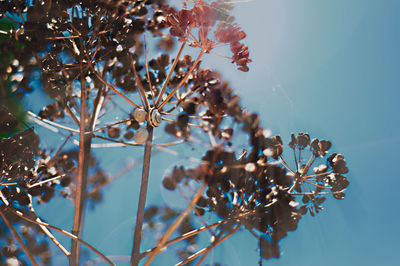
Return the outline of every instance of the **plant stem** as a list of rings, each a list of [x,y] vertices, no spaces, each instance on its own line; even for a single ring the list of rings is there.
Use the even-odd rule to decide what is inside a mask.
[[[139,108],[139,106],[137,105],[123,94],[123,93],[120,92],[99,75],[95,70],[94,73],[99,80],[110,89],[114,91],[114,92],[120,96],[133,106],[136,108]]]
[[[191,27],[190,27],[180,48],[177,55],[174,60],[171,68],[168,73],[161,90],[155,103],[153,104],[157,107],[166,89],[168,83],[177,64],[179,60],[181,54],[186,44],[187,38],[189,36],[191,29]],[[159,109],[161,109],[160,107]]]
[[[233,229],[234,230],[219,240],[216,241],[212,243],[207,247],[190,256],[186,259],[182,261],[175,265],[175,266],[179,266],[184,265],[192,261],[204,253],[206,253],[207,256],[209,252],[209,251],[217,246],[223,242],[231,236],[240,228],[241,224],[239,224]]]
[[[171,235],[182,222],[184,218],[188,215],[190,211],[194,206],[197,202],[201,195],[204,190],[206,183],[204,182],[202,186],[192,199],[191,201],[185,210],[174,222],[168,229],[166,233],[161,237],[157,244],[155,249],[151,254],[151,255],[148,259],[144,265],[147,266],[152,262],[155,257],[159,252]]]
[[[178,90],[187,80],[199,63],[201,58],[206,51],[203,49],[202,49],[195,61],[194,63],[181,81],[171,92],[166,98],[160,105],[158,108],[160,110],[162,109],[164,105],[168,103],[168,102]]]
[[[13,223],[10,223],[3,212],[4,211],[0,209],[0,215],[4,221],[6,225],[7,225],[17,241],[20,245],[26,254],[28,258],[32,264],[33,265],[37,266],[38,264],[35,260],[33,256],[29,251],[27,246],[25,244],[12,224]]]
[[[166,247],[175,243],[193,236],[199,234],[199,233],[210,229],[216,227],[220,225],[228,222],[228,220],[222,220],[218,222],[216,222],[216,223],[204,226],[198,229],[193,230],[182,235],[177,237],[176,238],[166,242],[162,247],[162,248]],[[141,254],[141,259],[151,254],[156,248],[157,247],[155,247],[146,251]]]
[[[145,146],[143,161],[142,175],[140,191],[139,196],[139,200],[137,212],[136,222],[134,232],[134,239],[132,251],[131,256],[130,265],[138,265],[140,258],[140,246],[142,230],[142,226],[144,217],[144,212],[147,194],[148,182],[150,166],[151,154],[152,143],[153,137],[153,127],[149,126],[147,128],[149,134]]]
[[[12,207],[8,206],[7,210],[12,212],[21,218],[25,220],[35,224],[44,226],[48,228],[53,229],[65,235],[70,238],[75,240],[81,243],[87,247],[99,256],[106,262],[111,265],[115,265],[112,261],[99,251],[91,245],[85,241],[70,233],[64,230],[57,227],[41,221],[38,217],[36,221],[27,217],[26,217],[19,211],[13,209]],[[37,216],[36,213],[32,213],[36,216]]]
[[[86,124],[86,102],[85,81],[83,75],[83,71],[81,67],[81,92],[80,99],[81,97],[80,124],[80,136],[79,145],[78,168],[78,173],[76,183],[76,189],[74,206],[75,206],[74,218],[72,230],[72,234],[81,239],[83,221],[85,200],[86,200],[86,191],[88,174],[89,166],[87,155],[90,154],[92,134],[85,134],[86,130],[90,128]],[[70,265],[79,265],[79,260],[80,246],[78,241],[72,238],[71,244],[71,248]]]
[[[62,245],[44,225],[40,224],[38,224],[44,234],[46,234],[55,245],[68,257],[70,256],[70,252]],[[41,222],[40,218],[36,216],[36,214],[32,204],[33,203],[29,203],[29,208],[32,214],[35,216],[36,220],[36,221]],[[30,195],[31,202],[32,202],[32,199]]]

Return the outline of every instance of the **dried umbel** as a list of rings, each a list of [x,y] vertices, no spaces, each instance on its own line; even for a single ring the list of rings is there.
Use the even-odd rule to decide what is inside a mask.
[[[249,71],[247,64],[250,63],[248,47],[244,44],[240,43],[246,36],[246,35],[237,24],[232,24],[234,18],[229,15],[229,5],[220,0],[208,2],[202,0],[194,1],[194,6],[190,9],[184,9],[179,12],[171,8],[167,17],[167,24],[170,29],[171,35],[179,37],[181,41],[189,40],[189,45],[193,47],[200,47],[203,51],[208,53],[217,46],[223,44],[229,44],[233,54],[232,61],[238,65],[238,69],[242,71]],[[198,36],[196,39],[194,31],[197,31]]]
[[[243,226],[259,239],[260,255],[264,258],[279,257],[279,242],[288,232],[296,229],[301,216],[309,212],[313,216],[322,209],[321,205],[325,200],[327,195],[331,195],[337,199],[344,199],[344,191],[349,184],[347,178],[343,176],[348,170],[343,156],[336,153],[327,156],[331,143],[325,140],[311,139],[308,134],[299,133],[297,136],[293,135],[288,147],[294,150],[294,167],[283,157],[284,151],[283,142],[279,136],[271,137],[259,125],[258,115],[240,111],[235,111],[236,123],[241,124],[243,131],[249,138],[249,149],[240,153],[236,153],[229,148],[231,140],[235,146],[236,136],[241,133],[230,130],[214,130],[215,143],[213,148],[207,151],[202,160],[202,164],[195,168],[187,169],[176,167],[169,176],[165,177],[163,181],[164,187],[169,190],[175,190],[180,184],[185,183],[189,180],[200,180],[204,177],[207,184],[206,194],[197,202],[196,215],[203,215],[206,211],[214,213],[222,219],[220,222],[221,238],[224,233],[222,225],[226,223],[231,223],[231,227],[225,234],[229,235],[229,230],[233,231],[235,225]],[[227,94],[232,101],[225,106],[231,106],[228,113],[232,112],[236,96]],[[325,163],[313,166],[326,157]],[[222,124],[225,117],[218,121]],[[190,261],[191,255],[185,262]]]

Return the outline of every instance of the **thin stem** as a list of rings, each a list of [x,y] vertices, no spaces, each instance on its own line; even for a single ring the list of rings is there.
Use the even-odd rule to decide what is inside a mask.
[[[55,245],[68,257],[70,256],[70,252],[62,245],[44,225],[38,224],[39,228],[40,227],[44,234],[46,234]],[[29,208],[32,214],[35,216],[36,220],[36,221],[41,222],[40,218],[36,216],[35,210],[34,209],[32,203],[30,203],[29,206]],[[30,197],[31,199],[31,196]]]
[[[176,238],[166,242],[163,246],[162,248],[164,248],[175,243],[193,236],[198,234],[199,233],[210,229],[216,227],[220,225],[228,222],[228,220],[221,220],[223,221],[216,222],[216,223],[204,226],[198,229],[193,230],[182,235],[177,237]],[[155,247],[146,251],[141,254],[141,259],[142,259],[152,253],[156,248],[157,247]]]
[[[304,175],[308,173],[309,169],[312,165],[316,159],[316,158],[314,154],[312,154],[309,159],[306,165],[306,166],[303,171],[302,175]]]
[[[112,127],[119,124],[125,123],[133,119],[129,118],[128,119],[124,119],[124,120],[117,121],[108,125],[104,126],[100,128],[95,129],[94,132],[101,131],[108,128]]]
[[[301,149],[299,149],[299,153],[298,164],[299,169],[301,166]]]
[[[331,195],[335,194],[342,193],[342,191],[338,191],[334,192],[321,192],[315,193],[315,192],[299,193],[291,193],[291,195],[304,195],[302,196],[307,195]]]
[[[105,140],[112,142],[121,144],[123,146],[143,146],[143,144],[132,143],[128,142],[124,142],[120,140],[116,140],[109,138],[105,137],[95,134],[94,133],[93,137]]]
[[[217,244],[215,242],[209,246],[205,252],[205,253],[196,265],[199,266],[202,264],[202,263],[206,258],[211,251]],[[231,231],[233,232],[228,233],[225,237],[221,239],[221,242],[217,243],[219,244],[226,240],[227,239],[231,236],[240,228],[241,224],[240,223]]]
[[[331,174],[332,173],[334,172],[332,171],[328,171],[330,172],[326,172],[317,174],[312,174],[305,176],[301,177],[304,179],[311,180],[308,178],[322,176]]]
[[[147,109],[147,112],[150,108],[150,105],[147,98],[145,90],[136,70],[136,68],[132,57],[130,53],[129,55],[128,53],[131,64],[132,70],[134,74],[136,80],[136,84],[138,88],[139,94],[141,97],[142,103],[146,111]]]
[[[17,211],[10,207],[8,207],[7,210],[11,211],[18,216],[23,219],[27,221],[38,225],[42,225],[46,227],[57,231],[67,236],[68,237],[77,241],[84,245],[95,253],[99,256],[106,262],[111,265],[115,265],[114,263],[103,254],[91,245],[85,241],[74,235],[64,230],[57,227],[41,221],[37,220],[36,221],[24,216],[21,212]]]
[[[54,155],[52,157],[47,164],[48,166],[53,165],[53,164],[55,160],[58,156],[59,154],[62,150],[68,141],[73,135],[73,133],[71,133],[71,134],[67,136],[62,144],[58,149]]]
[[[35,120],[38,120],[44,122],[48,124],[59,128],[62,129],[75,133],[79,133],[81,131],[68,127],[64,126],[55,122],[42,118],[33,113],[29,111],[27,111],[27,114]]]
[[[72,102],[70,101],[72,107],[74,107],[74,110],[70,108],[70,107],[67,103],[66,108],[67,113],[72,117],[72,118],[76,124],[77,125],[79,126],[80,125],[80,121],[79,120],[75,114],[74,112],[75,108],[74,99]]]
[[[192,199],[188,206],[187,207],[173,223],[168,229],[158,242],[155,249],[144,265],[147,266],[151,263],[172,234],[182,222],[184,218],[188,215],[190,211],[194,206],[197,202],[205,188],[206,184],[205,181],[202,186]]]
[[[35,183],[32,185],[28,185],[28,188],[30,188],[34,187],[39,186],[48,182],[50,182],[56,180],[65,176],[66,176],[65,173],[64,175],[60,175],[44,180],[40,182]]]
[[[186,98],[190,96],[196,92],[200,90],[200,87],[198,87],[186,93],[184,97],[183,97],[179,100],[177,102],[173,107],[166,112],[167,113],[169,113],[176,109],[185,99],[186,101]]]
[[[142,176],[137,213],[136,222],[134,232],[134,239],[132,251],[131,256],[130,265],[138,265],[140,258],[140,244],[141,240],[142,228],[144,216],[144,212],[147,194],[148,182],[150,166],[151,154],[153,135],[153,127],[149,126],[147,127],[149,135],[145,145],[143,160]]]
[[[301,182],[301,185],[304,191],[307,193],[307,190],[303,182]],[[307,196],[312,202],[312,198],[311,195],[307,195]]]
[[[201,58],[206,51],[207,50],[202,49],[196,60],[185,76],[177,86],[166,98],[161,104],[161,105],[157,108],[161,110],[164,105],[168,103],[168,101],[172,98],[175,93],[187,80],[199,63]]]
[[[208,116],[202,116],[204,117],[199,116],[189,115],[188,118],[193,119],[198,119],[205,120],[214,119],[214,117]],[[174,114],[166,112],[161,112],[162,115],[165,115],[177,117],[180,115],[178,114]],[[221,117],[226,118],[224,117],[228,117],[228,115],[222,115]]]
[[[282,162],[287,170],[289,170],[292,174],[296,174],[295,173],[287,163],[281,155],[279,156],[282,161]]]
[[[207,226],[207,223],[197,209],[197,208],[192,209],[194,210],[197,220],[198,218],[204,226]],[[184,191],[182,190],[180,186],[177,186],[177,188],[179,192],[188,203],[190,200],[186,195]],[[194,193],[194,189],[190,186],[188,184],[189,191],[193,193]],[[211,235],[213,236],[212,232]]]
[[[175,58],[173,63],[165,80],[161,90],[155,103],[155,107],[157,107],[166,89],[168,83],[177,64],[179,60],[181,54],[186,44],[187,38],[190,33],[191,29],[191,27],[190,27],[184,41],[183,41],[181,46],[176,57]],[[159,109],[161,109],[160,107]]]
[[[202,126],[190,123],[187,123],[187,126],[197,127],[198,128],[202,128]],[[176,121],[166,118],[162,117],[162,120],[169,122],[174,122]]]
[[[2,209],[0,207],[0,215],[4,221],[5,223],[9,228],[11,232],[15,238],[22,248],[25,253],[32,264],[33,265],[37,266],[38,264],[35,260],[33,256],[29,251],[28,247],[25,244],[12,224],[12,223],[9,222],[5,214],[4,214]]]
[[[72,233],[79,238],[81,237],[83,220],[84,212],[84,208],[86,197],[86,190],[88,173],[89,165],[89,161],[87,157],[90,153],[92,135],[88,134],[84,134],[87,127],[86,122],[86,94],[85,81],[83,76],[81,73],[81,81],[80,79],[81,87],[81,91],[80,100],[81,98],[80,125],[79,152],[78,159],[78,173],[76,181],[76,185],[75,200],[74,204],[75,208],[73,224],[72,229]],[[79,258],[80,246],[78,241],[72,239],[71,244],[71,248],[70,265],[79,265]],[[82,73],[83,70],[81,66],[81,72]]]
[[[218,241],[211,244],[209,247],[205,248],[190,256],[186,259],[182,261],[175,265],[176,266],[180,266],[188,263],[192,261],[198,257],[199,256],[206,252],[210,249],[214,248],[223,242],[231,236],[240,228],[240,224],[238,224],[234,230],[230,233],[225,236]]]
[[[331,189],[331,187],[327,187],[319,185],[320,184],[315,184],[306,180],[304,180],[304,182],[317,187],[323,189]]]
[[[120,92],[110,84],[103,79],[97,72],[98,71],[94,71],[95,74],[98,79],[110,89],[114,91],[117,94],[123,98],[133,106],[136,108],[139,108],[139,106],[137,105],[123,94]]]
[[[145,64],[147,77],[152,99],[153,100],[153,104],[155,103],[155,99],[154,95],[153,88],[150,78],[148,65],[147,52],[147,47],[146,38],[144,35],[144,43],[145,59],[146,63]]]
[[[294,159],[294,161],[296,166],[297,172],[299,168],[299,166],[297,162],[297,158],[295,149],[293,149]]]

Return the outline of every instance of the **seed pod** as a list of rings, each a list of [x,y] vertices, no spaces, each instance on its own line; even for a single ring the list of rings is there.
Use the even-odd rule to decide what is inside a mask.
[[[144,109],[136,108],[134,111],[133,115],[136,121],[139,121],[137,122],[141,123],[145,121],[147,116],[147,112]]]
[[[148,121],[150,125],[150,126],[154,127],[158,127],[160,125],[161,121],[161,115],[158,109],[152,108],[149,113],[149,117]]]
[[[138,144],[142,144],[147,140],[148,136],[149,135],[146,127],[141,127],[143,128],[138,129],[135,134],[134,139],[134,141]]]

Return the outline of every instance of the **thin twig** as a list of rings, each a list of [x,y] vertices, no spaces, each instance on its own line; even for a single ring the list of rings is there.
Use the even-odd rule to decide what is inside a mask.
[[[214,248],[223,242],[231,236],[239,229],[241,224],[238,224],[234,230],[230,233],[225,236],[218,241],[213,243],[208,247],[203,249],[192,255],[191,256],[175,265],[176,266],[180,266],[188,263],[192,261],[198,257],[199,256],[208,251],[209,247]]]
[[[161,90],[155,103],[155,107],[157,107],[166,89],[168,83],[177,64],[179,60],[181,54],[186,44],[187,38],[190,33],[191,29],[191,26],[188,30],[188,32],[179,50],[177,55],[174,60],[172,65],[165,80]],[[159,109],[161,109],[160,107]]]
[[[140,95],[143,107],[148,111],[150,109],[150,105],[147,98],[145,90],[136,70],[135,64],[132,57],[130,53],[129,52],[128,56],[131,63],[131,67],[135,77],[137,88],[138,86],[139,95]]]
[[[28,248],[25,244],[12,224],[12,223],[9,222],[2,209],[0,207],[0,215],[4,221],[5,223],[9,228],[11,232],[15,238],[22,248],[25,253],[32,264],[33,265],[37,266],[38,264],[35,260],[33,256],[30,252]]]
[[[167,104],[170,99],[172,98],[175,93],[187,80],[199,63],[201,58],[206,51],[203,48],[196,59],[196,60],[184,77],[181,81],[171,92],[161,104],[158,108],[161,110],[165,104]]]
[[[287,163],[281,155],[279,156],[282,162],[286,169],[292,173],[292,174],[296,174],[295,173]]]
[[[70,256],[70,252],[62,245],[44,225],[40,224],[37,225],[40,227],[44,234],[46,234],[55,245],[68,257]],[[28,206],[32,214],[35,216],[36,220],[36,221],[41,222],[40,218],[38,217],[37,216],[33,207],[33,206],[31,202]],[[32,198],[29,194],[29,196],[32,202]]]
[[[227,239],[231,236],[240,228],[241,224],[240,222],[235,228],[224,237],[221,240],[214,244],[215,243],[213,243],[207,247],[207,249],[204,254],[196,265],[199,266],[202,264],[202,263],[206,258],[213,248],[217,247],[215,246],[221,243]]]
[[[45,180],[43,180],[39,182],[35,183],[32,185],[28,185],[27,184],[28,188],[30,188],[34,187],[39,186],[48,182],[50,182],[61,178],[67,175],[63,174],[63,175],[59,175]]]
[[[94,132],[101,131],[103,130],[119,124],[125,123],[132,120],[133,119],[130,118],[126,119],[114,122],[108,125],[104,126],[100,128],[95,129]]]
[[[190,211],[194,206],[195,205],[202,194],[206,185],[205,181],[202,186],[192,199],[188,206],[187,207],[173,223],[164,234],[160,239],[157,244],[155,249],[144,265],[147,266],[153,261],[155,257],[160,251],[171,235],[182,222],[184,218],[188,215]]]
[[[153,104],[155,104],[155,96],[153,91],[153,87],[150,78],[148,65],[147,52],[147,47],[146,38],[144,34],[144,43],[145,59],[145,64],[147,77],[152,99],[153,100]]]
[[[176,238],[166,242],[163,246],[162,248],[164,248],[175,243],[193,236],[198,234],[199,233],[210,229],[216,227],[220,225],[228,222],[228,220],[223,220],[212,224],[204,226],[200,228],[193,230],[182,235],[177,237]],[[157,248],[155,247],[146,251],[141,254],[141,259],[142,259],[152,253],[152,252]]]
[[[81,131],[68,127],[62,125],[46,119],[40,117],[33,113],[29,111],[27,111],[27,114],[31,117],[32,117],[34,121],[38,120],[46,123],[53,126],[69,131],[74,133],[78,133]]]
[[[97,71],[94,70],[94,73],[98,79],[110,89],[114,91],[114,92],[120,96],[128,102],[133,106],[136,108],[139,108],[139,106],[137,105],[123,94],[120,92],[110,84],[103,79],[97,72]]]
[[[6,210],[11,211],[18,216],[23,219],[30,222],[38,225],[42,225],[48,228],[53,229],[67,236],[68,237],[77,241],[84,245],[95,253],[99,256],[106,262],[111,265],[115,265],[114,263],[99,251],[91,245],[85,241],[74,235],[64,230],[57,227],[41,221],[36,221],[24,216],[21,212],[15,210],[9,206]]]

